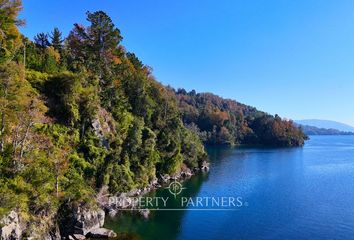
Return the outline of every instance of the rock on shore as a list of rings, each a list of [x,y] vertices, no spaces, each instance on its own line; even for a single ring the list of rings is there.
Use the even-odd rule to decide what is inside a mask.
[[[23,227],[21,223],[20,224],[20,219],[18,213],[14,211],[11,211],[10,213],[3,217],[0,221],[0,226],[2,226],[0,229],[0,238],[1,240],[20,239],[22,235],[23,231]]]

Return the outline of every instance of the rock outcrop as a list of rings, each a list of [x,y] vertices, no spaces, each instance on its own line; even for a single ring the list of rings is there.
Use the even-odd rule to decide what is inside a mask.
[[[43,218],[43,220],[38,223],[38,222],[31,223],[30,225],[27,225],[24,234],[26,237],[25,239],[31,240],[35,240],[39,239],[44,240],[61,240],[61,238],[58,226],[54,223],[56,221],[47,219],[47,223]]]
[[[76,214],[74,215],[76,219],[75,229],[75,233],[85,235],[91,231],[91,230],[100,228],[104,225],[105,213],[102,209],[93,210],[89,209],[79,208]]]
[[[138,212],[144,219],[148,219],[150,214],[150,210],[148,209],[139,209]]]
[[[103,108],[99,108],[99,111],[97,117],[92,121],[91,125],[93,129],[95,134],[100,140],[102,145],[108,148],[108,141],[107,136],[116,134],[114,122],[113,118],[109,112]]]
[[[208,162],[204,161],[200,166],[200,168],[196,168],[192,170],[184,164],[182,166],[181,171],[178,172],[172,175],[164,174],[166,175],[160,175],[159,179],[155,178],[147,187],[140,189],[134,189],[129,192],[125,193],[120,193],[114,196],[110,196],[108,192],[108,187],[103,187],[100,192],[98,200],[102,208],[106,210],[106,211],[110,217],[114,217],[118,214],[120,209],[128,209],[130,208],[141,216],[146,219],[149,217],[150,211],[147,209],[137,209],[138,207],[134,203],[134,199],[143,195],[153,190],[153,189],[160,188],[163,184],[164,186],[172,181],[177,180],[183,181],[193,176],[195,172],[202,171],[209,171],[209,166]]]
[[[22,220],[20,216],[16,211],[12,210],[5,216],[0,220],[0,240],[12,240],[25,239],[32,240],[36,239],[49,240],[60,240],[61,238],[58,226],[57,226],[54,215],[44,215],[36,220],[29,222]]]
[[[0,220],[0,239],[3,240],[10,240],[21,239],[23,231],[23,227],[20,221],[20,219],[19,214],[15,211],[10,211],[10,213],[9,213]]]
[[[77,234],[86,236],[89,232],[102,227],[104,224],[105,216],[105,212],[99,208],[95,209],[84,206],[80,206],[71,208],[66,206],[67,207],[63,207],[64,211],[60,214],[63,216],[60,220],[60,231],[62,237],[67,237],[71,235]]]
[[[86,237],[93,238],[113,238],[117,236],[117,235],[114,231],[104,228],[98,228],[89,232],[86,236]]]
[[[203,161],[201,165],[201,170],[204,171],[209,171],[209,162],[205,161]]]
[[[78,234],[75,234],[71,235],[67,238],[70,240],[84,240],[87,238],[83,235]]]

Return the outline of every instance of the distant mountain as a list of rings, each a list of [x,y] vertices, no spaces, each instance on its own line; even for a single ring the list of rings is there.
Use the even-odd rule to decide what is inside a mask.
[[[354,132],[354,127],[351,126],[346,124],[334,121],[328,120],[309,119],[305,119],[307,120],[297,120],[295,121],[297,124],[311,126],[319,128],[329,129],[333,129],[338,130],[344,132]]]
[[[306,135],[354,135],[354,133],[352,132],[348,132],[340,131],[336,129],[332,129],[320,128],[312,126],[296,124],[299,126],[300,126],[303,131]]]

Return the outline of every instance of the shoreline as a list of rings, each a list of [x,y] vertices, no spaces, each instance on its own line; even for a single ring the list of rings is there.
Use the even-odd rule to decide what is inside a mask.
[[[108,217],[112,218],[116,217],[120,210],[131,210],[132,212],[136,212],[146,219],[149,217],[150,212],[148,208],[137,208],[137,204],[133,204],[128,207],[124,207],[124,203],[123,205],[122,202],[127,201],[132,201],[132,200],[143,196],[153,191],[161,188],[167,185],[172,181],[179,180],[183,182],[189,179],[193,176],[199,173],[209,171],[209,162],[204,161],[201,167],[193,169],[193,171],[186,167],[184,171],[181,171],[177,174],[171,176],[167,174],[163,175],[165,176],[160,175],[160,178],[156,179],[146,187],[141,189],[134,189],[126,193],[119,193],[112,196],[106,191],[108,191],[107,187],[102,188],[99,194],[98,193],[97,201],[101,209],[102,209],[107,213]],[[110,196],[107,198],[108,194]]]

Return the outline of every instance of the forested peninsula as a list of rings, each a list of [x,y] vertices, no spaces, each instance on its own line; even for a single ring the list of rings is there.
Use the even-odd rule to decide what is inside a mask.
[[[0,0],[0,235],[6,239],[11,239],[31,237],[35,239],[59,239],[70,226],[68,216],[77,216],[83,212],[102,223],[102,212],[96,198],[104,189],[105,193],[113,195],[137,189],[142,189],[166,175],[172,176],[188,170],[195,172],[204,167],[208,157],[204,148],[205,144],[222,145],[254,144],[286,147],[303,145],[306,135],[290,121],[273,116],[232,100],[224,99],[209,93],[188,92],[182,89],[175,90],[158,82],[153,76],[151,68],[122,46],[122,35],[107,14],[101,11],[87,13],[87,24],[76,23],[68,36],[64,37],[58,27],[49,33],[39,32],[32,41],[20,33],[18,27],[25,22],[17,18],[22,6],[20,0]]]

